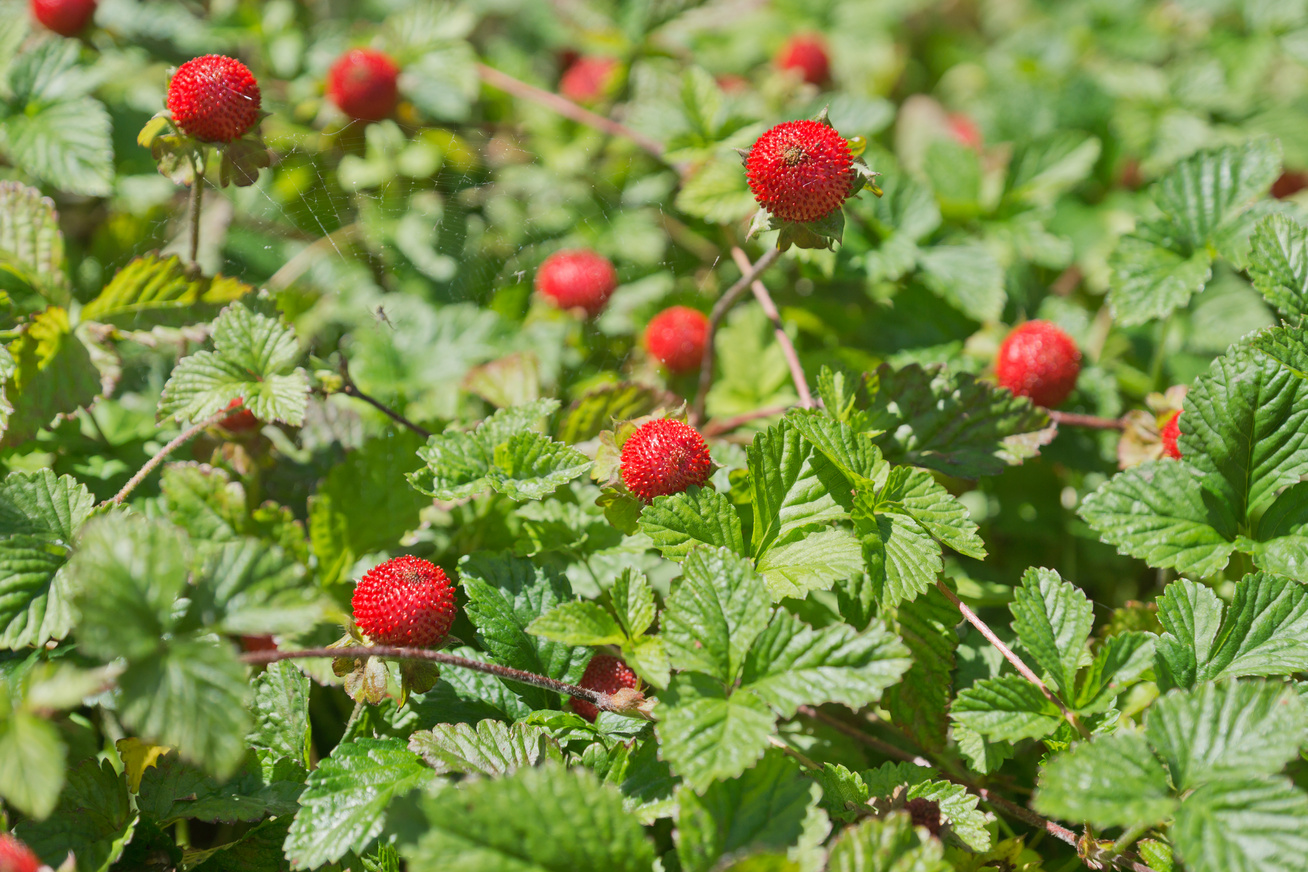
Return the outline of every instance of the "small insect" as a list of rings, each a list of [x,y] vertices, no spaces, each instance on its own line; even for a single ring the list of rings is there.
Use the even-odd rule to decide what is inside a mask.
[[[385,324],[393,330],[395,329],[395,325],[391,321],[385,311],[383,305],[378,305],[374,313],[375,317],[381,322]]]

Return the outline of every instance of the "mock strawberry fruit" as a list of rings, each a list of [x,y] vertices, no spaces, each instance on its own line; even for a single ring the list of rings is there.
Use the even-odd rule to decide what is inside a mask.
[[[593,103],[603,98],[614,85],[618,71],[618,63],[615,59],[604,57],[582,56],[571,63],[560,78],[559,91],[565,98],[580,103]]]
[[[949,115],[947,120],[950,133],[955,140],[966,147],[979,151],[983,145],[983,137],[979,127],[969,116],[959,113]]]
[[[326,93],[330,100],[348,116],[355,120],[368,122],[384,120],[392,114],[398,101],[398,67],[386,53],[370,49],[353,49],[341,56],[330,69],[326,83]]]
[[[0,833],[0,872],[37,872],[41,865],[37,856],[22,842],[10,834],[6,833]]]
[[[830,62],[825,43],[819,36],[793,36],[782,48],[775,60],[776,66],[783,70],[792,70],[800,73],[804,81],[813,85],[822,85],[828,81],[830,74]]]
[[[590,661],[579,683],[580,687],[605,693],[612,694],[624,689],[637,689],[640,683],[639,679],[623,660],[609,655],[595,654]],[[596,720],[599,710],[594,704],[578,698],[570,698],[570,704],[575,713],[592,722]]]
[[[261,107],[261,94],[257,81],[249,69],[240,61],[220,55],[207,55],[185,62],[173,76],[168,92],[167,107],[175,124],[187,134],[203,141],[222,143],[230,143],[242,137],[259,122]]]
[[[657,496],[679,493],[692,486],[703,486],[711,474],[711,460],[708,446],[697,431],[684,422],[672,419],[654,419],[642,425],[627,439],[622,448],[620,469],[622,481],[631,492],[648,504]]]
[[[1183,456],[1178,445],[1178,440],[1180,435],[1179,424],[1179,418],[1182,414],[1181,410],[1175,410],[1168,418],[1160,430],[1160,435],[1164,456],[1179,460]]]
[[[1294,170],[1285,170],[1271,186],[1270,192],[1271,196],[1278,199],[1285,199],[1308,187],[1308,173]]]
[[[662,311],[650,321],[644,334],[644,343],[650,354],[672,373],[680,374],[697,370],[703,359],[709,324],[708,318],[700,311],[684,306],[675,306]]]
[[[588,317],[594,317],[602,311],[618,283],[618,276],[612,263],[602,255],[587,249],[557,251],[546,258],[539,267],[535,277],[535,289],[561,309],[582,308]]]
[[[455,617],[455,596],[453,586],[440,568],[425,560],[406,555],[386,561],[370,570],[357,584],[352,599],[353,617],[360,630],[377,644],[420,648],[434,646],[444,640]]]
[[[67,37],[73,37],[82,32],[93,17],[97,6],[97,0],[31,0],[30,9],[33,16],[43,26],[57,34]]]
[[[241,408],[244,398],[238,397],[232,400],[225,409],[233,410],[218,422],[219,427],[233,433],[250,431],[261,426],[259,421],[247,408]]]
[[[848,142],[829,125],[813,120],[798,120],[779,124],[763,134],[752,147],[745,161],[748,182],[757,202],[775,217],[792,222],[812,222],[823,218],[840,209],[844,201],[854,193],[857,178]]]
[[[1073,340],[1053,323],[1032,319],[1011,331],[1000,347],[996,365],[998,383],[1019,396],[1029,397],[1037,406],[1054,407],[1065,401],[1075,387],[1080,368],[1081,354]]]

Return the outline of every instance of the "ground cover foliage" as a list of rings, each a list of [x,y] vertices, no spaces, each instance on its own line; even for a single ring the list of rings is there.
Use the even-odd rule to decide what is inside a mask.
[[[102,2],[80,37],[58,37],[30,21],[26,4],[3,0],[0,13],[0,785],[3,825],[51,867],[82,870],[860,870],[1308,870],[1308,335],[1308,4],[1300,0],[831,0],[744,5],[694,0]],[[758,220],[739,154],[772,125],[822,113],[877,177],[810,235]],[[355,582],[375,564],[407,553],[443,566],[458,592],[446,662],[368,656],[356,632],[333,669]],[[190,194],[195,152],[160,120],[170,68],[208,52],[240,57],[258,77],[267,118],[208,168],[202,202]],[[618,448],[647,415],[688,417],[707,438],[716,467],[706,485],[641,503],[621,487]],[[1055,410],[1043,409],[995,384],[994,357],[1012,326],[1037,317],[1059,326],[1083,353],[1075,392]],[[322,93],[329,66],[357,45],[385,51],[400,69],[398,107],[381,121],[351,123]],[[598,318],[557,309],[531,291],[541,261],[568,248],[594,249],[615,263],[620,284]],[[715,323],[707,375],[666,373],[641,345],[645,324],[672,304],[709,312],[734,289],[745,295]],[[643,696],[608,699],[592,723],[567,701],[596,652],[621,657],[643,682]],[[831,64],[814,83],[774,62],[796,34],[824,42]],[[577,54],[608,58],[590,91],[559,82]],[[1160,433],[1179,409],[1178,460]]]

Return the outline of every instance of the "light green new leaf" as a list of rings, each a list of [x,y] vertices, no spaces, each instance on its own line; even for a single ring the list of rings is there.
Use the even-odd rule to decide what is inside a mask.
[[[58,218],[52,199],[42,196],[40,191],[17,182],[7,180],[0,183],[0,269],[14,273],[56,302],[66,303],[67,280],[63,272],[64,258],[64,241],[58,225]]]
[[[362,851],[382,831],[388,806],[392,801],[431,781],[436,774],[397,738],[379,739],[362,738],[340,744],[309,776],[307,788],[300,798],[301,806],[286,838],[284,855],[294,865],[311,868],[337,860],[349,851]]]
[[[7,347],[14,368],[3,385],[4,397],[0,404],[12,409],[0,442],[0,448],[21,444],[49,425],[56,416],[70,414],[94,401],[103,389],[101,373],[94,364],[88,347],[73,330],[66,309],[51,306],[35,316],[23,329],[22,334]]]
[[[1171,793],[1166,770],[1139,732],[1121,731],[1107,736],[1097,736],[1055,757],[1043,767],[1032,806],[1041,813],[1057,819],[1088,821],[1100,827],[1160,823],[1170,816],[1177,804]]]
[[[1174,241],[1167,237],[1171,227],[1156,227],[1144,225],[1133,234],[1122,237],[1109,262],[1114,271],[1108,297],[1117,324],[1134,326],[1167,316],[1174,310],[1187,304],[1192,296],[1207,284],[1212,272],[1212,255],[1204,248],[1189,252],[1179,252],[1165,244]]]
[[[763,576],[775,602],[788,597],[803,598],[811,591],[829,589],[833,583],[861,574],[864,566],[862,546],[859,539],[844,529],[826,529],[811,533],[801,538],[772,545],[758,558],[757,569]]]
[[[726,685],[735,681],[756,638],[769,622],[771,600],[762,578],[745,559],[725,549],[700,548],[693,551],[683,564],[684,578],[668,599],[661,619],[662,635],[673,666],[679,669],[707,673]]]
[[[552,493],[562,485],[587,473],[593,463],[585,455],[564,443],[556,442],[541,434],[533,431],[516,432],[505,441],[493,446],[493,465],[488,474],[489,483],[498,491],[516,500],[539,500]]]
[[[1156,637],[1151,633],[1128,631],[1115,634],[1104,641],[1082,679],[1076,695],[1075,709],[1082,714],[1097,714],[1107,710],[1118,696],[1139,679],[1152,664]]]
[[[904,812],[895,812],[883,818],[867,818],[855,826],[845,829],[833,843],[827,868],[828,872],[950,872],[954,867],[944,859],[944,848],[942,843],[925,832],[915,828],[909,815]]]
[[[645,632],[654,622],[656,615],[656,608],[653,589],[645,575],[638,570],[628,567],[622,570],[609,590],[609,597],[619,621],[629,636],[636,637]]]
[[[1030,568],[1025,572],[1020,587],[1016,588],[1010,610],[1014,617],[1013,626],[1022,645],[1051,678],[1054,688],[1066,702],[1072,698],[1080,659],[1093,626],[1092,605],[1079,588],[1065,581],[1054,570]]]
[[[799,706],[838,702],[857,710],[877,700],[885,689],[898,681],[911,664],[907,650],[897,638],[877,623],[861,634],[846,624],[834,624],[819,631],[814,630],[786,611],[780,609],[749,651],[741,678],[741,687],[746,688],[771,705],[784,717],[792,717]]]
[[[820,463],[815,467],[812,446],[787,419],[755,436],[747,450],[753,511],[752,554],[757,558],[776,541],[784,540],[796,531],[847,518],[847,498],[840,499],[838,487],[833,489],[830,475],[823,477],[819,470],[830,465]]]
[[[563,760],[558,744],[544,727],[522,724],[508,724],[487,718],[475,724],[438,724],[432,729],[410,734],[408,747],[427,761],[438,774],[457,773],[502,776],[524,767],[533,766],[543,759]]]
[[[1176,686],[1191,687],[1197,679],[1198,666],[1209,661],[1223,615],[1222,604],[1212,590],[1198,583],[1181,577],[1168,585],[1157,599],[1158,617],[1166,632],[1159,637],[1156,647],[1156,669],[1161,690]]]
[[[665,558],[683,561],[697,546],[724,547],[737,554],[745,554],[741,522],[727,497],[710,488],[691,487],[681,493],[658,497],[641,512],[639,524],[642,532],[649,536]]]
[[[532,621],[525,629],[531,634],[573,646],[616,645],[626,641],[627,635],[608,611],[597,603],[585,601],[576,601],[561,604]]]
[[[1265,217],[1259,221],[1252,236],[1249,272],[1255,287],[1288,319],[1297,320],[1308,313],[1308,226],[1285,215],[1274,214]]]
[[[1177,811],[1171,833],[1176,852],[1188,872],[1300,872],[1308,852],[1308,795],[1285,778],[1274,777],[1245,781],[1219,781],[1204,785],[1185,798]]]
[[[1304,705],[1292,689],[1273,682],[1225,680],[1201,685],[1192,691],[1173,690],[1156,701],[1147,711],[1145,721],[1147,738],[1166,763],[1176,789],[1187,790],[1212,779],[1258,777],[1279,772],[1286,762],[1295,757],[1308,734]]]
[[[765,702],[748,689],[740,689],[728,696],[719,680],[701,673],[689,672],[675,676],[667,690],[660,694],[659,721],[656,728],[663,757],[692,790],[703,794],[714,781],[737,777],[748,769],[764,754],[774,730],[775,715]]]
[[[1009,674],[978,681],[958,694],[951,708],[952,719],[991,740],[1016,742],[1028,738],[1041,738],[1053,732],[1064,719],[1055,704],[1044,697],[1036,686],[1023,677]]]
[[[191,276],[179,256],[173,255],[165,258],[156,253],[150,253],[133,260],[120,270],[98,295],[81,310],[83,321],[95,321],[128,330],[148,331],[157,326],[177,327],[206,321],[217,315],[223,305],[230,303],[253,291],[251,286],[230,277]]]

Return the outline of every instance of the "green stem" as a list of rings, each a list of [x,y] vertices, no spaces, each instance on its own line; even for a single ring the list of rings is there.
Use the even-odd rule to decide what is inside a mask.
[[[1154,351],[1150,369],[1151,383],[1155,389],[1162,389],[1160,383],[1162,375],[1163,365],[1166,358],[1166,345],[1171,326],[1175,316],[1170,315],[1163,321]]]
[[[1125,831],[1115,842],[1106,859],[1113,859],[1128,849],[1148,831],[1151,825],[1147,823],[1136,823]]]
[[[195,176],[193,180],[190,203],[190,243],[189,260],[191,270],[198,275],[199,269],[197,261],[201,210],[202,210],[206,155],[202,151],[199,163],[195,167]]]

